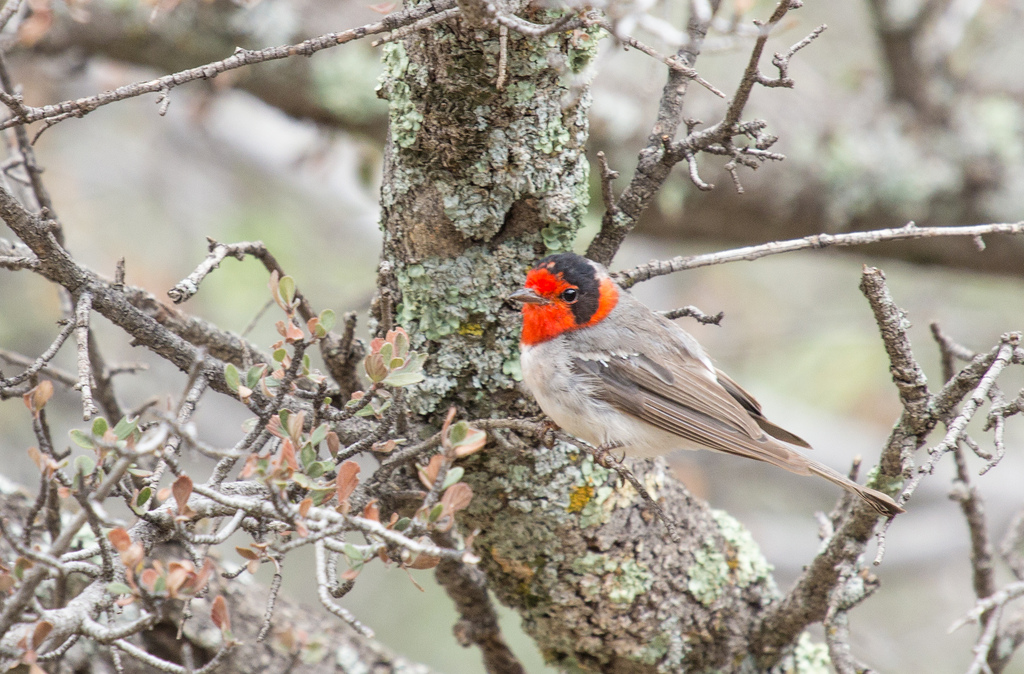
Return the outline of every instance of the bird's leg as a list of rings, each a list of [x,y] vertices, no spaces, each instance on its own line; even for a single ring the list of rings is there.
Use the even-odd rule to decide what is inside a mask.
[[[591,455],[596,463],[607,469],[615,471],[622,480],[629,482],[665,526],[672,540],[677,543],[682,540],[674,523],[627,466],[623,464],[624,454],[619,458],[609,456],[610,452],[623,446],[621,442],[606,443],[597,448],[581,440],[563,432],[558,432],[562,439]]]
[[[556,433],[561,429],[555,422],[549,418],[542,420],[542,427],[543,429],[540,436],[540,441],[545,447],[549,449],[553,447],[556,439]]]
[[[650,494],[628,467],[622,464],[620,458],[618,466],[612,466],[611,469],[615,471],[620,478],[630,483],[633,487],[644,500],[666,527],[670,536],[674,542],[678,543],[681,539],[675,524],[667,515],[661,506]]]
[[[620,478],[629,483],[654,512],[665,526],[674,542],[680,542],[680,536],[674,524],[666,514],[659,503],[658,504],[633,473],[624,463],[625,453],[618,457],[611,454],[613,450],[623,447],[623,442],[612,442],[603,444],[594,450],[594,461],[606,469],[614,470]]]
[[[611,452],[616,449],[623,447],[623,443],[618,441],[603,444],[596,448],[593,456],[596,463],[607,469],[619,470],[625,457],[625,453],[620,457],[616,458]]]

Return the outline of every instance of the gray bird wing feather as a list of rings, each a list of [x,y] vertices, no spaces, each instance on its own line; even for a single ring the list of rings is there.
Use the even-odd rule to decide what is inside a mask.
[[[805,458],[766,434],[748,413],[723,387],[701,373],[702,364],[693,364],[686,361],[670,363],[667,367],[656,365],[644,355],[604,357],[598,360],[580,358],[574,359],[574,366],[580,374],[590,375],[597,380],[596,393],[599,398],[626,413],[698,445],[722,452],[767,462],[801,474],[809,474],[808,463]],[[666,371],[671,378],[663,377]]]

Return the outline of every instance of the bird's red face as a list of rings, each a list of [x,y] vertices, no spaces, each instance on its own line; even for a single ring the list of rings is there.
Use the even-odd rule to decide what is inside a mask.
[[[608,276],[601,274],[583,257],[568,253],[546,257],[527,273],[524,288],[512,294],[509,298],[523,304],[523,327],[521,341],[523,345],[530,346],[545,342],[566,332],[594,325],[604,319],[615,306],[618,300],[618,287]]]

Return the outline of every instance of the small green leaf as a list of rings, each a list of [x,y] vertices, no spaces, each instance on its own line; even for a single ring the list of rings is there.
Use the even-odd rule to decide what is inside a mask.
[[[421,371],[411,372],[403,370],[401,371],[392,372],[382,381],[385,385],[397,387],[403,387],[418,383],[424,380],[424,375]]]
[[[368,417],[377,415],[377,411],[371,403],[367,405],[355,413],[355,416],[360,417]]]
[[[134,433],[138,425],[139,418],[130,419],[126,416],[119,421],[114,428],[113,431],[118,440],[125,440]]]
[[[296,291],[294,278],[285,275],[279,282],[279,291],[281,296],[285,303],[290,305],[294,301]]]
[[[276,349],[273,353],[272,356],[275,361],[279,363],[283,362],[287,355],[287,351],[284,347]]]
[[[73,464],[76,473],[84,476],[91,475],[94,471],[96,467],[96,463],[95,459],[87,455],[81,455],[76,457]]]
[[[457,466],[450,469],[447,473],[444,481],[442,485],[442,491],[455,484],[461,480],[464,474],[464,468]]]
[[[127,472],[133,476],[143,478],[149,477],[154,473],[148,470],[132,467],[134,468],[128,468]]]
[[[251,389],[255,389],[260,379],[268,366],[264,363],[252,367],[247,371],[246,378],[246,386]]]
[[[166,589],[166,576],[160,575],[156,580],[154,584],[154,593],[160,593]]]
[[[292,481],[293,481],[300,486],[305,489],[311,488],[312,484],[309,477],[302,473],[296,472],[292,474]]]
[[[325,332],[329,332],[333,328],[336,319],[335,312],[329,309],[324,309],[319,315],[319,321]]]
[[[362,553],[360,550],[350,543],[345,543],[343,550],[345,555],[350,562],[363,562],[363,557]]]
[[[430,512],[428,519],[429,522],[436,522],[441,516],[444,510],[443,504],[439,503],[434,506]]]
[[[77,445],[86,449],[94,449],[95,446],[91,436],[78,429],[72,429],[69,433],[71,440]]]
[[[466,439],[469,427],[465,421],[459,421],[450,428],[449,435],[449,439],[453,445],[457,445]]]
[[[152,493],[152,489],[147,486],[142,489],[138,495],[136,499],[136,506],[141,508],[148,502],[150,498]]]
[[[304,353],[302,360],[302,374],[305,375],[310,373],[311,369],[311,361],[310,357],[308,353]]]
[[[324,489],[315,489],[310,492],[310,498],[312,499],[315,506],[321,506],[330,496],[336,492],[336,488],[334,486]]]
[[[106,589],[111,596],[128,595],[133,594],[132,589],[124,583],[120,582],[111,582],[106,585]]]
[[[108,428],[108,421],[103,417],[98,417],[94,419],[92,426],[92,435],[98,437],[102,437]]]
[[[388,370],[385,364],[385,360],[380,353],[372,353],[366,357],[364,365],[367,374],[373,383],[378,383],[384,380],[388,375]]]
[[[310,443],[314,446],[319,445],[326,437],[329,430],[328,426],[325,422],[312,431],[310,438]]]
[[[315,479],[321,476],[325,472],[323,468],[323,462],[313,461],[308,464],[305,469],[305,472],[308,477]]]
[[[307,443],[302,448],[300,452],[300,462],[307,474],[309,466],[316,461],[316,452],[311,444]]]
[[[402,329],[396,330],[394,345],[395,356],[403,359],[408,355],[410,342],[407,333]]]
[[[278,414],[282,428],[283,430],[287,431],[288,427],[288,421],[292,411],[286,408],[281,410],[280,410]]]
[[[225,380],[228,387],[233,391],[237,393],[238,388],[240,384],[240,376],[237,368],[232,363],[228,363],[225,367]]]
[[[394,345],[389,342],[385,342],[381,347],[379,352],[383,362],[388,364],[394,356]]]
[[[398,531],[404,531],[412,522],[411,518],[407,517],[401,517],[395,524],[393,528]]]

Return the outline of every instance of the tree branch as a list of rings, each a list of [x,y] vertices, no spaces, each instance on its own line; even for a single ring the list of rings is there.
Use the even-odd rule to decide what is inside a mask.
[[[15,127],[46,120],[46,128],[71,117],[81,117],[105,105],[146,94],[158,93],[165,97],[172,88],[194,81],[211,79],[222,73],[260,63],[299,56],[311,56],[319,51],[338,46],[369,35],[390,31],[419,20],[433,13],[454,7],[454,0],[437,0],[393,14],[378,22],[336,33],[329,33],[295,44],[278,46],[255,51],[239,48],[228,58],[147,81],[138,82],[96,95],[39,107],[25,106],[18,95],[4,100],[12,112],[12,117],[0,124],[0,129]]]
[[[771,255],[801,250],[862,245],[886,241],[919,239],[950,236],[957,237],[973,237],[991,234],[1024,234],[1024,221],[1020,222],[969,226],[917,228],[912,222],[901,228],[837,234],[819,234],[786,241],[777,241],[755,246],[751,246],[714,253],[692,256],[681,256],[663,261],[653,261],[612,275],[621,287],[628,289],[637,283],[659,276],[684,270],[743,260],[750,261]]]

